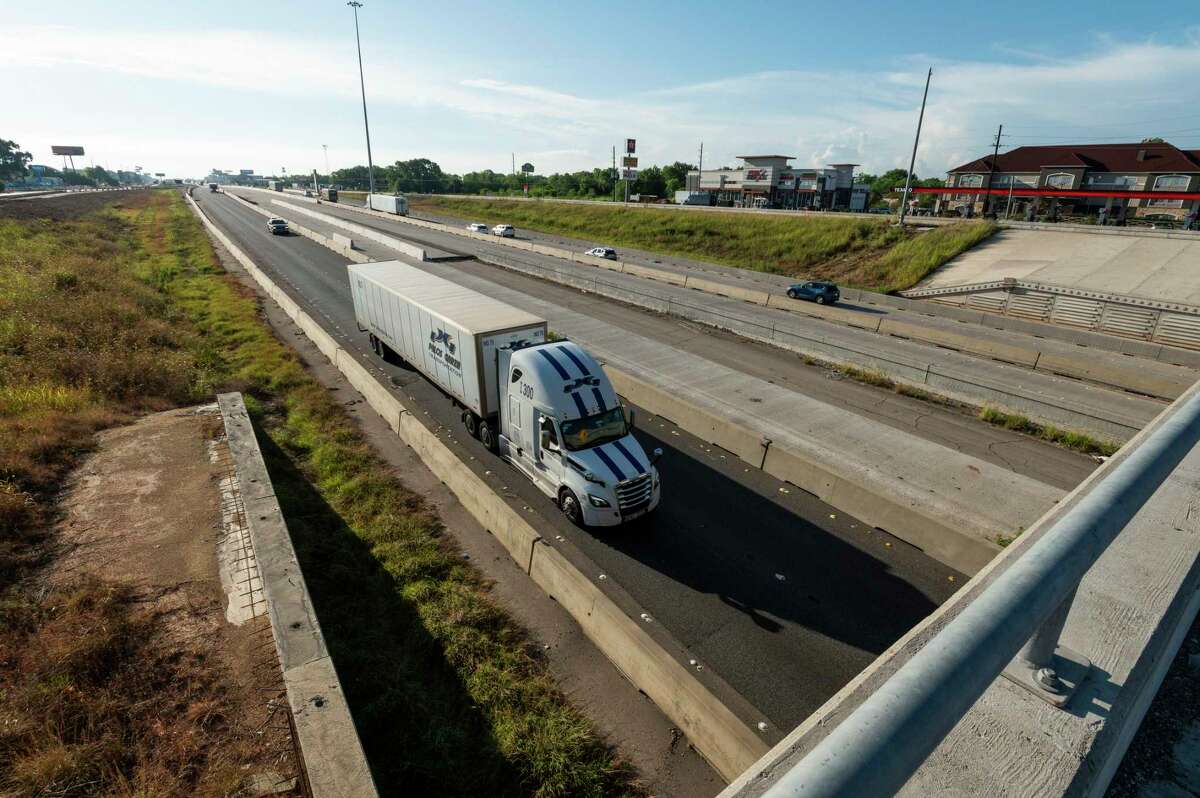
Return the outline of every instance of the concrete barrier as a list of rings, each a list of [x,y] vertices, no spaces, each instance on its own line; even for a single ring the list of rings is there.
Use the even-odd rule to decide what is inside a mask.
[[[426,260],[426,254],[424,249],[371,229],[318,211],[305,208],[280,200],[274,200],[273,204],[286,208],[296,213],[300,213],[352,231],[360,236],[383,244],[409,257],[422,261]]]
[[[276,648],[308,791],[315,798],[371,797],[378,794],[332,659],[328,653],[319,623],[241,395],[233,392],[217,396],[239,485],[246,520]]]
[[[792,311],[837,323],[943,347],[971,354],[1090,381],[1163,399],[1175,399],[1195,375],[1181,374],[1177,377],[1152,373],[1135,362],[1123,363],[1111,357],[1110,351],[1084,349],[1055,357],[1060,365],[1074,364],[1070,370],[1044,368],[1040,364],[1041,358],[1055,354],[1032,342],[1002,342],[993,334],[975,335],[967,329],[959,331],[897,319],[872,319],[869,315],[835,306],[800,305],[785,294],[741,287],[720,281],[625,261],[601,261],[565,249],[476,234],[449,226],[410,218],[394,217],[354,206],[345,206],[357,212],[379,215],[395,221],[580,263],[586,263],[656,281],[683,286],[760,305]],[[1120,345],[1121,351],[1171,362],[1172,357],[1186,367],[1200,367],[1200,361],[1187,354],[1166,353],[1159,347],[1146,353],[1136,340]],[[914,301],[846,288],[844,299],[913,310]],[[994,320],[981,312],[971,312],[956,320],[995,328]],[[1094,334],[1086,340],[1078,340],[1081,331],[1064,331],[1065,342],[1099,344],[1107,339]],[[1029,330],[1019,329],[1020,321],[1013,319],[1008,326],[1016,331],[1045,337],[1047,324]]]
[[[347,238],[344,243],[337,240],[338,236],[336,233],[332,238],[303,226],[293,221],[289,221],[289,229],[293,232],[308,238],[342,255],[352,261],[361,263],[366,262],[370,259],[366,254],[354,249],[351,241]],[[226,192],[229,196],[259,214],[272,219],[275,215],[235,194]]]
[[[777,441],[765,446],[762,434],[699,409],[695,404],[606,363],[604,368],[618,393],[648,411],[665,417],[687,431],[736,455],[746,462],[779,479],[797,486],[826,502],[925,551],[929,555],[965,573],[974,574],[1001,550],[989,537],[995,530],[976,528],[968,519],[948,517],[935,505],[918,501],[914,496],[879,482],[878,478],[833,453],[823,456],[792,450]]]
[[[963,795],[1008,798],[1015,796],[1102,796],[1200,608],[1200,515],[1196,511],[1196,497],[1200,495],[1200,446],[1188,454],[1081,580],[1059,640],[1093,661],[1091,673],[1062,710],[999,676],[902,789],[900,796]],[[721,794],[721,798],[756,798],[765,794],[777,778],[812,749],[906,662],[929,645],[931,639],[1086,495],[1101,489],[1104,474],[1135,452],[1152,428],[1170,416],[1170,408],[1040,519],[948,600],[896,642]]]
[[[769,746],[713,694],[682,662],[633,621],[618,605],[556,550],[545,545],[529,521],[491,488],[391,393],[289,298],[191,202],[210,233],[223,244],[271,298],[282,297],[281,306],[324,353],[334,352],[331,360],[367,401],[420,457],[433,474],[446,484],[472,516],[499,540],[521,568],[568,611],[598,648],[686,734],[692,745],[728,782],[765,754]]]
[[[354,249],[354,240],[348,236],[338,233],[333,233],[331,237],[334,243],[345,247],[350,250]]]

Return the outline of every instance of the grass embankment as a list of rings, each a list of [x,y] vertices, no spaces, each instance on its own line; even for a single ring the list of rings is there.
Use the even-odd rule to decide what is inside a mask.
[[[919,231],[897,228],[886,219],[865,215],[860,218],[762,215],[579,205],[560,203],[410,195],[413,209],[449,214],[490,224],[504,222],[545,232],[598,241],[617,247],[624,246],[782,275],[834,280],[840,284],[889,293],[910,288],[932,271],[991,235],[998,228],[988,222],[967,222]]]
[[[100,213],[58,223],[0,220],[0,476],[6,616],[23,622],[3,624],[0,684],[8,697],[103,695],[67,723],[31,699],[6,701],[16,717],[0,728],[0,785],[19,794],[40,794],[19,782],[35,765],[93,773],[92,793],[205,794],[201,785],[222,783],[212,738],[198,740],[169,791],[151,777],[164,771],[151,742],[146,758],[130,756],[149,735],[130,710],[146,696],[120,675],[153,661],[132,633],[102,658],[85,655],[49,668],[20,670],[13,651],[35,649],[61,637],[60,626],[84,622],[87,614],[51,623],[73,605],[56,597],[41,599],[13,581],[32,567],[46,547],[40,534],[53,510],[53,491],[95,430],[140,412],[210,398],[216,389],[245,392],[329,644],[378,783],[385,794],[591,795],[637,793],[637,788],[584,718],[567,703],[517,625],[488,598],[482,578],[459,556],[424,501],[392,477],[342,408],[262,322],[254,297],[221,270],[202,228],[173,191],[130,197]],[[88,590],[84,608],[110,593],[118,598],[100,608],[106,629],[141,623],[116,586]]]

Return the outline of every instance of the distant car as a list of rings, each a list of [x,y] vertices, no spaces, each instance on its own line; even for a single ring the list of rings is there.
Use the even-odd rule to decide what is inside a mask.
[[[477,233],[486,234],[490,233],[487,225],[483,223],[472,223],[467,226],[466,230]]]
[[[279,218],[270,218],[267,223],[268,228],[271,233],[275,235],[286,235],[290,234],[290,230],[286,220]]]
[[[498,224],[492,228],[492,233],[497,236],[506,237],[515,237],[515,230],[512,225],[506,224]]]
[[[835,304],[840,298],[840,291],[834,283],[825,281],[811,281],[792,285],[787,290],[787,297],[812,301],[818,304]]]
[[[618,260],[617,252],[612,247],[595,247],[588,250],[583,254],[591,256],[604,258],[612,260]]]
[[[307,189],[304,192],[304,196],[307,197],[312,197],[313,195],[312,191]]]

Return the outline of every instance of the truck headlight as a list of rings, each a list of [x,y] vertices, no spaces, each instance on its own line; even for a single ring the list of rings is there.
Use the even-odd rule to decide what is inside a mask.
[[[610,503],[604,498],[588,493],[588,499],[592,506],[600,508],[605,508],[610,507]]]

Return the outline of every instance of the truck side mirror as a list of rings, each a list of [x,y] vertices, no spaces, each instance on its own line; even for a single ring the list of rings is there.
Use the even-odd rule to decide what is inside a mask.
[[[628,413],[628,424],[631,430],[636,428],[636,412],[634,408],[629,408]]]
[[[651,455],[650,461],[651,465],[655,465],[662,457],[664,453],[662,448],[660,447],[654,449]]]

